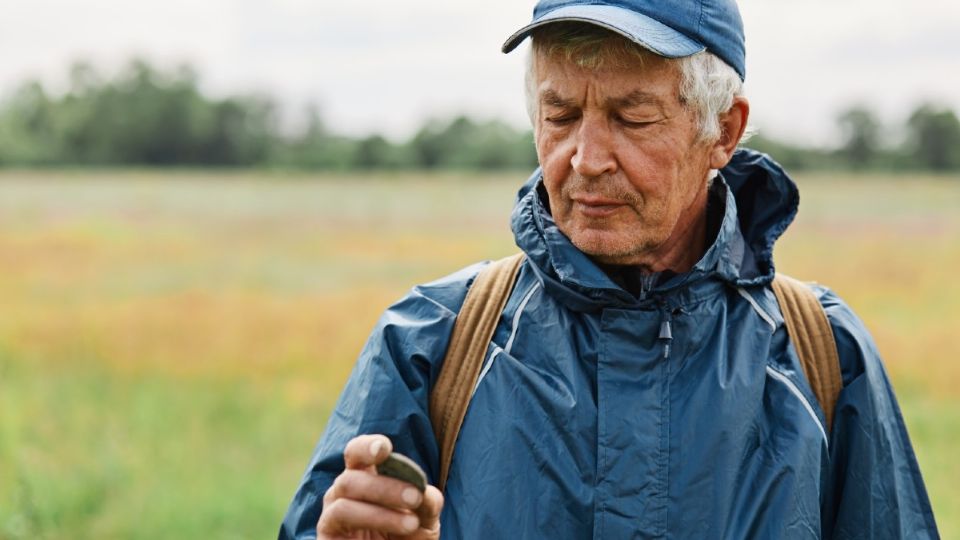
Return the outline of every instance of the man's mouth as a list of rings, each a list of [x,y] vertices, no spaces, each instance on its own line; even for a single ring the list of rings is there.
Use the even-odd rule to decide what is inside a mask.
[[[581,196],[576,196],[572,198],[574,210],[587,217],[594,218],[600,218],[607,217],[613,214],[626,204],[621,201],[604,197],[583,195]]]

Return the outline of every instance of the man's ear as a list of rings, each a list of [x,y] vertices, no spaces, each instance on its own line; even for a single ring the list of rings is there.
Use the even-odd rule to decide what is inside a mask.
[[[721,132],[719,138],[712,146],[710,152],[710,169],[721,169],[728,164],[740,141],[746,129],[750,110],[749,102],[746,97],[735,97],[732,105],[729,110],[721,115],[719,119]]]

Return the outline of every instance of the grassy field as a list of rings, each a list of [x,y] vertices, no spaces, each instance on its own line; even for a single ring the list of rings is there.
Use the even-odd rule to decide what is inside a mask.
[[[315,177],[252,173],[86,172],[0,172],[0,539],[43,538],[272,538],[318,434],[362,343],[381,310],[410,287],[479,260],[514,251],[507,224],[513,194],[524,175]],[[960,538],[960,368],[960,280],[960,178],[799,177],[804,200],[801,215],[776,252],[781,271],[828,283],[853,305],[876,336],[899,394],[944,538]]]

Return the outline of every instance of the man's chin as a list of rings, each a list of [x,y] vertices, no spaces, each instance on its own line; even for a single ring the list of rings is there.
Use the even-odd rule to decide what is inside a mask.
[[[634,238],[625,239],[620,236],[600,231],[592,231],[587,233],[581,233],[574,236],[571,241],[574,246],[595,261],[602,264],[619,265],[641,264],[647,260],[649,254],[654,251],[656,244],[652,242],[644,242]]]

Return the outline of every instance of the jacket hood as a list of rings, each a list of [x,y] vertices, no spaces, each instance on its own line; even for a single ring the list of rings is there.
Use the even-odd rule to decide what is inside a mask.
[[[766,284],[774,278],[773,248],[776,241],[794,219],[799,205],[799,193],[796,186],[779,165],[767,155],[746,149],[739,149],[714,181],[723,191],[726,202],[722,224],[715,240],[703,256],[689,272],[673,276],[653,289],[651,296],[662,297],[690,285],[714,279],[739,287]],[[556,226],[541,196],[542,171],[537,169],[519,191],[511,222],[517,245],[525,252],[543,287],[576,311],[592,311],[608,307],[635,307],[649,300],[638,299],[618,285],[597,265],[574,246]]]

